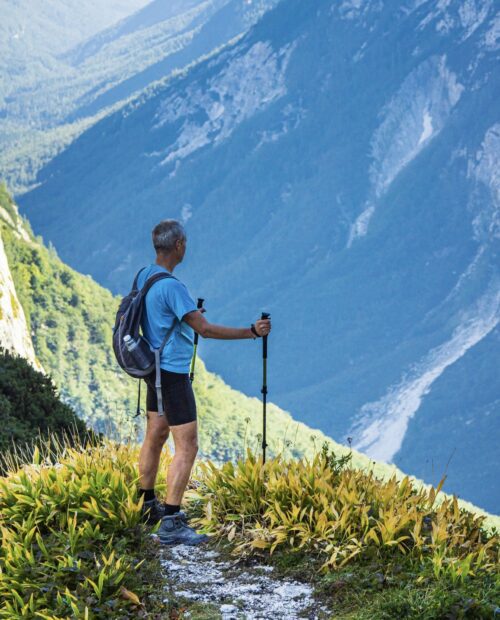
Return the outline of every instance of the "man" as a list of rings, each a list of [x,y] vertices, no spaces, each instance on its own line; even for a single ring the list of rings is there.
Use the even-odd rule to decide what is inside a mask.
[[[158,347],[169,329],[173,331],[161,355],[161,373],[162,393],[165,415],[159,416],[154,372],[145,378],[147,385],[147,422],[146,433],[139,457],[140,494],[144,496],[143,510],[146,520],[151,523],[163,520],[157,534],[164,544],[198,544],[207,538],[188,526],[186,515],[180,509],[182,499],[198,449],[196,411],[196,404],[189,376],[189,369],[193,351],[193,330],[204,338],[229,339],[253,339],[269,334],[271,327],[270,320],[258,320],[249,327],[235,328],[210,324],[197,307],[184,284],[175,277],[163,279],[155,283],[146,295],[144,312],[141,325],[145,337],[153,347]],[[142,287],[149,277],[163,270],[172,274],[176,266],[183,260],[186,250],[186,234],[181,224],[174,220],[166,220],[159,223],[152,231],[153,245],[156,251],[156,262],[143,269],[138,278],[138,289]],[[171,431],[176,451],[167,473],[167,496],[165,504],[160,504],[156,498],[154,489],[161,451]]]

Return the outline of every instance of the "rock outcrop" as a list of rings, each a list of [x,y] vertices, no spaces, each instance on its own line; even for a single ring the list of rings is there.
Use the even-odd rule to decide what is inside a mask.
[[[0,345],[28,360],[37,370],[44,371],[36,357],[23,308],[17,296],[14,282],[11,273],[1,234],[0,231]]]

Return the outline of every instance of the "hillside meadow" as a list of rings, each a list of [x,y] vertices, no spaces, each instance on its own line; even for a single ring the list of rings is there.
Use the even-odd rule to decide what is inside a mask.
[[[309,460],[275,458],[265,463],[250,451],[239,461],[218,466],[211,462],[199,462],[184,502],[191,519],[211,535],[207,547],[215,546],[248,562],[253,556],[313,583],[334,617],[379,620],[390,618],[491,618],[498,598],[498,535],[485,529],[484,518],[461,508],[454,497],[435,504],[439,489],[418,489],[408,478],[383,480],[353,467],[348,457],[339,457],[325,447]],[[64,440],[49,439],[36,448],[32,459],[7,458],[8,474],[0,480],[0,585],[0,618],[42,618],[49,620],[68,618],[188,618],[219,618],[215,610],[166,592],[167,575],[162,574],[158,546],[140,521],[141,502],[137,500],[137,445],[93,440],[71,448]],[[163,453],[158,491],[162,497],[166,491],[164,474],[172,457],[169,451]]]

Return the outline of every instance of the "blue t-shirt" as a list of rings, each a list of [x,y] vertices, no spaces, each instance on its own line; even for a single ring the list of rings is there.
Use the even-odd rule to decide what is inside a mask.
[[[193,351],[194,330],[182,320],[187,313],[197,310],[196,304],[190,295],[185,285],[176,278],[164,278],[153,285],[146,295],[141,323],[142,333],[153,348],[158,348],[167,332],[174,325],[172,332],[163,350],[161,357],[160,367],[165,370],[178,373],[188,373]],[[140,273],[137,284],[139,289],[143,287],[147,279],[154,274],[162,272],[169,273],[167,269],[156,264],[151,264]]]

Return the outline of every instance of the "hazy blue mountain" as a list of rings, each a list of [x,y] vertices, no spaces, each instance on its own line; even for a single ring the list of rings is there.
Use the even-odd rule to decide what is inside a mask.
[[[74,0],[49,0],[42,3],[36,0],[24,0],[23,2],[3,1],[1,5],[0,36],[0,105],[9,104],[17,88],[25,86],[37,75],[39,79],[48,77],[56,64],[55,58],[129,14],[144,6],[149,0],[109,0],[104,3],[99,0],[89,0],[85,2]]]
[[[119,20],[147,4],[151,0],[108,0],[104,3],[99,0],[87,0],[83,2],[76,0],[49,0],[41,3],[36,0],[27,0],[2,2],[2,19],[0,23],[2,59],[4,62],[8,53],[24,62],[27,54],[48,51],[52,53],[63,53],[89,37],[110,26]]]
[[[68,60],[74,65],[79,65],[86,59],[94,55],[118,39],[156,26],[160,23],[177,17],[197,6],[203,4],[202,0],[171,0],[167,3],[161,0],[151,0],[142,10],[138,11],[103,30],[78,45],[64,54],[64,58]]]
[[[179,272],[195,295],[205,296],[211,320],[234,324],[249,323],[262,310],[271,311],[275,325],[270,343],[269,382],[273,400],[340,441],[352,436],[354,445],[379,460],[394,461],[422,477],[440,476],[453,449],[447,488],[492,511],[499,511],[498,465],[490,460],[497,444],[499,389],[496,329],[500,316],[500,276],[498,268],[500,130],[498,60],[499,19],[490,0],[438,4],[417,0],[400,3],[284,0],[235,44],[148,93],[90,129],[41,172],[38,188],[18,200],[38,233],[54,243],[63,260],[116,291],[127,291],[135,270],[150,259],[150,229],[162,217],[182,217],[189,232],[188,256]],[[203,342],[202,353],[210,367],[239,389],[256,395],[260,387],[260,343],[235,357],[233,343]]]
[[[166,6],[164,0],[154,0],[149,5],[129,18],[123,20],[120,24],[101,33],[73,51],[67,56],[76,69],[75,75],[80,79],[82,70],[91,76],[92,86],[76,102],[75,108],[66,120],[72,120],[94,114],[104,107],[114,104],[145,88],[152,83],[166,78],[175,70],[179,70],[226,43],[236,36],[244,32],[270,7],[276,4],[279,0],[261,0],[253,3],[246,0],[184,0],[170,3]],[[134,54],[134,63],[128,62],[131,48],[141,50]],[[160,33],[167,33],[166,42],[159,45]],[[142,54],[145,58],[143,63],[137,63],[137,54]],[[151,54],[154,47],[158,48],[155,54]]]
[[[430,392],[423,401],[416,416],[411,420],[400,451],[394,461],[398,466],[404,467],[431,482],[438,483],[444,472],[448,474],[448,485],[457,489],[463,488],[472,489],[476,486],[494,489],[498,486],[498,459],[496,441],[487,439],[491,433],[498,433],[498,413],[500,406],[500,396],[498,388],[498,370],[500,366],[500,330],[498,326],[435,381]],[[464,445],[463,437],[467,437],[466,452],[460,448]],[[457,467],[458,462],[465,461],[466,467]],[[448,416],[441,415],[444,408],[448,411]]]
[[[167,79],[173,70],[179,70],[245,31],[270,7],[279,0],[178,0],[174,1],[154,0],[144,7],[88,38],[61,36],[61,43],[50,46],[41,36],[25,53],[23,47],[6,56],[6,62],[0,65],[0,166],[7,181],[15,189],[26,188],[43,162],[69,144],[74,137],[105,115],[123,104],[134,92],[142,90],[152,82]],[[57,37],[59,3],[54,0],[44,14],[43,25]],[[26,7],[20,5],[10,9],[7,23],[26,18]],[[109,23],[109,10],[103,12],[107,19],[94,17],[95,23]],[[71,17],[61,10],[61,18],[64,24]],[[75,17],[82,16],[85,11],[76,11]],[[68,47],[70,41],[78,45]],[[88,31],[83,24],[82,32]],[[130,1],[123,6],[132,6]]]

